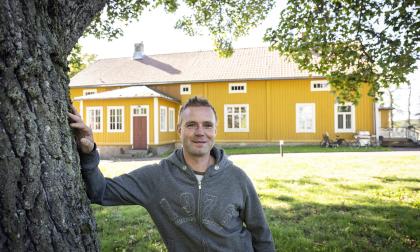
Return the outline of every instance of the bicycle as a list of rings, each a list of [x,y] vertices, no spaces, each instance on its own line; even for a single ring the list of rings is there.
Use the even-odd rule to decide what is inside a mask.
[[[330,148],[344,147],[348,147],[349,145],[349,144],[344,138],[340,138],[339,135],[336,135],[336,137],[334,141],[331,140],[329,136],[328,132],[327,132],[323,134],[323,138],[320,143],[320,147],[324,147],[327,148],[332,147]]]
[[[327,132],[323,134],[323,137],[320,143],[320,147],[324,147],[326,148],[331,147],[332,141],[330,140],[328,132]]]

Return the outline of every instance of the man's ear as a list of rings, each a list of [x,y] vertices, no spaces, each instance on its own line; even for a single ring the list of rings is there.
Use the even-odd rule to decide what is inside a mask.
[[[181,125],[179,122],[177,125],[177,131],[180,136],[181,133]]]

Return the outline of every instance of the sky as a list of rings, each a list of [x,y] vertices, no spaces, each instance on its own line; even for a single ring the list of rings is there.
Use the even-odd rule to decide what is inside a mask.
[[[120,38],[112,41],[95,39],[91,36],[85,38],[81,38],[79,41],[82,46],[82,53],[96,54],[98,59],[108,58],[131,57],[134,51],[134,43],[144,42],[144,53],[149,55],[182,52],[211,50],[214,48],[211,38],[207,35],[190,37],[181,31],[174,28],[176,22],[181,16],[184,13],[182,9],[174,14],[165,13],[161,8],[150,11],[145,11],[138,22],[133,23],[127,26],[124,30],[124,35]],[[281,0],[269,14],[263,23],[250,31],[249,35],[241,38],[233,43],[234,48],[263,47],[269,47],[268,43],[262,40],[264,34],[267,28],[276,27],[281,9],[285,7],[285,2]],[[418,68],[415,73],[408,76],[412,84],[412,99],[411,97],[412,114],[420,113],[420,61],[417,61]],[[394,116],[396,120],[407,119],[408,90],[405,85],[395,92],[398,109],[394,111]],[[385,103],[389,100],[385,97]],[[420,115],[416,117],[420,119]]]

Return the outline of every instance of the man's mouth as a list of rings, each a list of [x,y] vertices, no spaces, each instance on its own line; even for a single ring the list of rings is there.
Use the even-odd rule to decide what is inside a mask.
[[[206,142],[207,141],[202,141],[194,140],[191,142],[199,144],[205,144]]]

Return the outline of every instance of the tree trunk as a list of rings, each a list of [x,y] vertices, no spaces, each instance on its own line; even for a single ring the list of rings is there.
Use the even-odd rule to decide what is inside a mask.
[[[69,108],[69,96],[67,70],[67,56],[78,39],[95,14],[104,7],[105,1],[100,0],[92,1],[34,0],[2,0],[0,6],[0,175],[0,251],[98,251],[99,247],[96,235],[96,228],[89,201],[86,195],[80,172],[79,159],[72,133],[68,125],[67,112]]]
[[[407,122],[408,126],[411,126],[411,101],[412,87],[410,82],[407,83],[409,92],[408,98],[408,102],[407,107],[408,115]]]
[[[390,99],[390,104],[391,110],[390,117],[391,127],[393,130],[394,126],[394,122],[393,115],[394,106],[393,91],[389,90],[388,91]]]

